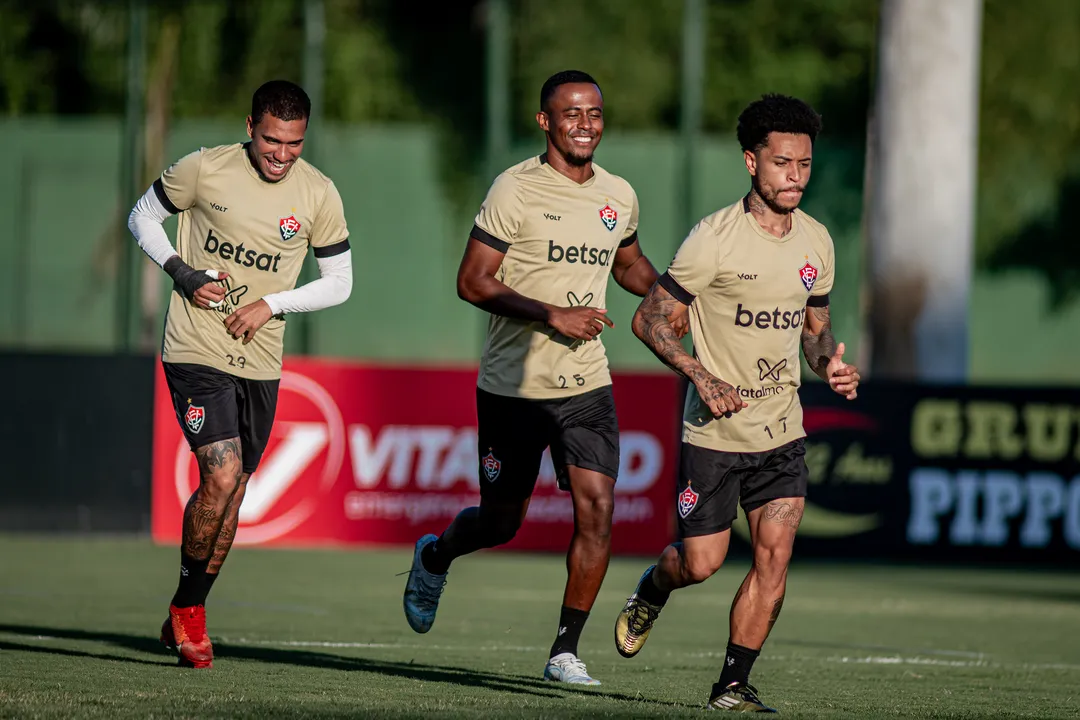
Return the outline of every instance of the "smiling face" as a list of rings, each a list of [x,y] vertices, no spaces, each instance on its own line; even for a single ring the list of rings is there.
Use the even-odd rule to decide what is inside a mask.
[[[798,207],[810,178],[813,146],[810,136],[803,134],[771,132],[768,136],[766,145],[755,151],[744,151],[744,159],[755,189],[769,207],[775,212],[783,214],[791,213]]]
[[[250,115],[247,119],[247,129],[251,142],[249,151],[252,163],[266,182],[276,183],[285,178],[297,159],[301,156],[307,124],[307,119],[284,121],[267,112],[255,123]]]
[[[547,134],[550,147],[571,165],[582,166],[592,161],[593,155],[601,140],[604,128],[603,101],[599,88],[591,83],[567,83],[558,86],[548,101],[546,107],[536,115],[538,124]]]

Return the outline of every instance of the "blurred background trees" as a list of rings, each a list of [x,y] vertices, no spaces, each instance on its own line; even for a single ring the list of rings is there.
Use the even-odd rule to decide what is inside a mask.
[[[1017,251],[1016,239],[1034,234],[1056,244],[1055,212],[1075,195],[1080,165],[1080,4],[1045,0],[985,0],[982,69],[977,263],[985,268],[1028,264],[1053,276],[1060,301],[1078,291],[1059,254]],[[326,0],[324,118],[348,122],[415,122],[440,124],[458,147],[455,162],[479,162],[484,128],[484,2],[477,0],[432,4],[415,0]],[[707,56],[703,119],[706,133],[731,134],[739,109],[766,89],[805,97],[824,115],[828,136],[862,143],[873,76],[877,4],[861,0],[717,0],[708,3]],[[512,115],[515,135],[531,133],[538,86],[552,71],[572,66],[588,70],[603,83],[612,130],[675,130],[679,120],[681,0],[594,0],[586,9],[571,0],[519,0],[512,3]],[[180,118],[235,118],[246,114],[251,88],[270,76],[301,80],[304,0],[268,0],[228,3],[217,0],[150,1],[147,38],[149,98],[156,84],[168,83],[169,116]],[[0,114],[121,115],[124,109],[127,3],[113,0],[1,1],[0,12]]]

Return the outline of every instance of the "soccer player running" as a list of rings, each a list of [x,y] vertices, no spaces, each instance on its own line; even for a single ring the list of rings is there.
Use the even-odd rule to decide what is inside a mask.
[[[680,541],[665,548],[656,565],[647,568],[615,623],[615,643],[625,658],[639,653],[671,591],[705,581],[721,567],[729,547],[730,531],[740,502],[749,522],[753,562],[731,605],[729,638],[721,675],[711,691],[708,707],[724,710],[776,712],[762,704],[749,681],[750,670],[781,610],[795,535],[803,514],[808,476],[804,456],[802,411],[797,392],[800,382],[799,342],[809,367],[841,395],[854,400],[860,377],[856,368],[843,362],[844,344],[835,342],[830,323],[829,293],[834,277],[834,247],[827,229],[797,208],[811,175],[812,149],[822,120],[808,104],[791,97],[769,94],[749,105],[739,117],[737,133],[751,181],[750,193],[734,204],[702,219],[684,241],[671,265],[642,302],[633,319],[633,332],[666,364],[690,380],[684,406],[678,502],[678,524]],[[695,354],[685,352],[671,326],[689,315]]]
[[[417,541],[403,600],[407,621],[420,634],[431,629],[451,562],[464,555],[511,541],[526,515],[544,451],[550,445],[559,487],[571,493],[574,511],[574,531],[567,557],[568,577],[556,636],[543,677],[549,680],[598,686],[576,654],[579,638],[608,567],[615,484],[619,467],[619,434],[607,360],[599,334],[614,323],[606,316],[605,299],[609,274],[628,292],[644,296],[657,278],[656,270],[642,253],[637,239],[638,202],[631,185],[592,162],[604,129],[603,98],[595,79],[581,71],[564,71],[550,77],[542,86],[536,120],[546,135],[546,152],[507,169],[495,179],[477,215],[458,271],[458,296],[491,314],[478,379],[477,398],[480,505],[462,510],[440,536],[425,535]]]
[[[180,579],[161,633],[162,642],[177,649],[181,666],[211,668],[214,650],[206,631],[204,603],[234,540],[247,481],[257,468],[271,432],[282,365],[284,314],[319,310],[345,302],[352,288],[351,254],[341,198],[332,181],[301,158],[311,105],[306,93],[294,83],[277,80],[261,85],[254,94],[246,128],[251,142],[204,148],[187,155],[165,170],[130,213],[129,227],[141,247],[175,282],[166,317],[162,353],[164,372],[180,426],[197,460],[200,479],[183,515]],[[309,245],[313,248],[321,277],[296,289],[295,285]],[[161,223],[172,214],[179,214],[176,249],[171,245]]]

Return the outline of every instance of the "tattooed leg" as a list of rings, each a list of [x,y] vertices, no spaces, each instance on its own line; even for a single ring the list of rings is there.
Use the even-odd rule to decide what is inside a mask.
[[[239,512],[246,489],[247,482],[250,476],[248,473],[243,473],[239,480],[239,484],[228,505],[221,529],[215,542],[210,562],[207,569],[207,574],[217,574],[225,560],[233,543],[237,529]]]
[[[182,552],[189,557],[199,560],[209,558],[222,527],[230,501],[237,489],[241,473],[241,453],[239,438],[230,438],[196,449],[195,453],[200,471],[200,485],[190,499],[184,512]]]
[[[786,498],[774,500],[748,514],[753,548],[753,564],[736,595],[731,608],[730,621],[731,642],[747,648],[760,649],[777,621],[784,601],[787,573],[797,528],[802,518],[805,502],[804,498]]]
[[[233,541],[237,536],[237,528],[240,524],[240,506],[244,501],[244,493],[247,489],[247,479],[252,475],[245,472],[240,478],[240,484],[232,495],[229,505],[225,513],[225,520],[221,522],[221,530],[217,535],[217,539],[214,544],[214,551],[210,559],[210,566],[207,566],[206,571],[211,574],[217,574],[229,553]]]

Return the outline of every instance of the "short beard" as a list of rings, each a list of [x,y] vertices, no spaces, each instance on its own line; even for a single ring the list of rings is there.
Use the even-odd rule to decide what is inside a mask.
[[[752,185],[753,190],[758,196],[767,206],[771,210],[777,214],[784,215],[793,213],[797,206],[789,208],[783,207],[778,205],[774,198],[770,198],[763,192],[755,180]]]
[[[559,152],[569,165],[576,167],[584,167],[593,161],[593,154],[591,153],[587,156],[584,157],[573,154],[569,151],[565,152]],[[551,146],[558,149],[558,145],[554,142],[554,138],[549,130],[548,135]]]
[[[585,157],[579,156],[572,154],[565,154],[565,158],[568,164],[577,167],[583,167],[593,161],[593,155],[591,154]]]

